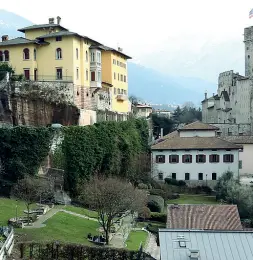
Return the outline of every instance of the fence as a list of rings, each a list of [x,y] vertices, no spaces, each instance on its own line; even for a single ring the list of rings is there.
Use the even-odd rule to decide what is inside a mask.
[[[6,229],[6,232],[9,233],[7,238],[6,240],[0,249],[0,260],[5,260],[8,255],[10,255],[11,252],[14,245],[14,233],[13,228],[6,227],[6,228],[4,227],[3,229]]]

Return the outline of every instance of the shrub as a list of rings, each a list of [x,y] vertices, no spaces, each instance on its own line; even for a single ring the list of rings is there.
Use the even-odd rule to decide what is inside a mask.
[[[179,180],[178,182],[178,186],[186,186],[186,182],[182,180]]]
[[[151,212],[149,208],[147,207],[143,207],[143,209],[139,213],[138,217],[144,219],[149,219],[151,216]]]
[[[150,210],[152,212],[161,212],[161,208],[157,202],[155,201],[149,201],[147,205],[147,206]]]
[[[155,189],[161,189],[162,185],[156,181],[152,179],[150,182],[151,186]]]
[[[149,195],[148,200],[148,207],[149,207],[151,211],[153,211],[152,208],[152,206],[154,206],[156,210],[153,212],[163,212],[164,208],[164,200],[161,196],[153,195]],[[151,203],[151,204],[150,206],[150,202],[152,202],[152,201],[156,203]],[[158,206],[158,207],[156,206],[157,204]],[[151,205],[151,209],[150,207]]]
[[[169,201],[170,200],[176,199],[180,198],[180,195],[178,193],[174,193],[168,196]]]
[[[156,221],[164,223],[166,223],[167,219],[167,215],[166,213],[162,213],[152,212],[151,215],[150,220],[152,221]]]
[[[139,183],[138,186],[139,189],[148,189],[148,185],[143,183]]]

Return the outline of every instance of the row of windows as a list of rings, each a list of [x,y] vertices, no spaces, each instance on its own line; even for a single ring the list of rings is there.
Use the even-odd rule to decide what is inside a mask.
[[[10,61],[10,54],[8,50],[4,50],[6,51],[0,51],[0,62],[3,61]],[[23,49],[23,59],[25,60],[29,60],[30,58],[30,50],[28,48],[24,48],[26,49]],[[35,48],[34,51],[34,60],[36,60],[37,52]]]
[[[209,162],[212,163],[216,163],[220,162],[220,155],[216,154],[213,154],[209,155]],[[223,162],[230,163],[234,162],[234,155],[232,154],[224,154],[223,157]],[[184,154],[186,155],[182,155],[182,163],[192,163],[192,155],[188,154]],[[206,155],[202,154],[198,154],[200,155],[196,155],[196,163],[206,163]],[[179,155],[169,155],[169,163],[179,163]],[[165,155],[157,155],[156,158],[156,163],[165,163]]]
[[[159,173],[158,176],[159,180],[163,180],[164,178],[163,173]],[[190,173],[185,173],[185,180],[190,180]],[[203,173],[198,173],[198,180],[203,180]],[[212,173],[212,180],[217,180],[217,173]],[[173,179],[177,179],[177,177],[176,173],[172,173],[171,178]],[[206,173],[206,177],[207,179],[207,175]]]
[[[118,79],[118,81],[126,82],[126,75],[123,75],[118,73],[118,77],[116,77],[116,73],[114,71],[114,80]]]
[[[114,95],[121,94],[127,95],[127,91],[123,89],[118,88],[114,88]]]
[[[91,71],[90,74],[91,81],[96,81],[101,82],[101,71],[97,71],[97,74],[96,71]],[[79,68],[76,68],[76,79],[79,80]],[[89,75],[88,70],[86,70],[86,78],[87,82],[89,80],[88,75],[88,73]]]
[[[126,64],[115,59],[113,59],[113,64],[121,67],[126,68]]]

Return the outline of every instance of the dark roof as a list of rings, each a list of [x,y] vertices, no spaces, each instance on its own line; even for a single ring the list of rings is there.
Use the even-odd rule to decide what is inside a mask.
[[[62,36],[76,36],[81,38],[86,39],[94,43],[99,44],[100,44],[100,43],[86,36],[83,36],[77,33],[66,30],[63,30],[61,31],[47,34],[37,37],[38,39],[45,38],[57,37]]]
[[[67,29],[58,24],[41,24],[37,25],[33,25],[19,29],[17,30],[24,33],[26,31],[36,29],[44,28],[57,27],[61,28],[63,30],[67,30]]]
[[[230,142],[237,144],[253,144],[253,136],[242,136],[236,135],[238,136],[228,136],[220,137],[223,139]]]
[[[181,150],[190,149],[194,150],[203,149],[242,149],[243,147],[216,137],[184,137],[176,136],[174,137],[168,138],[155,144],[150,148],[153,150]]]
[[[0,46],[6,46],[15,45],[26,44],[39,43],[39,42],[35,40],[31,40],[21,37],[16,37],[18,38],[11,39],[6,41],[0,42]]]
[[[179,130],[179,131],[183,131],[198,130],[218,130],[219,128],[215,126],[203,123],[199,121],[196,121],[192,123],[186,125],[180,129]]]
[[[89,48],[93,49],[95,48],[96,50],[96,48],[106,51],[110,51],[114,52],[123,56],[127,59],[132,59],[131,57],[117,50],[110,47],[109,47],[102,45],[93,45]]]
[[[237,205],[168,205],[167,220],[167,228],[176,229],[193,229],[216,230],[241,230],[243,229],[241,224],[240,217],[238,212]]]
[[[228,101],[226,102],[230,101],[230,99],[227,91],[222,91],[221,94],[221,96],[223,96],[225,101]]]

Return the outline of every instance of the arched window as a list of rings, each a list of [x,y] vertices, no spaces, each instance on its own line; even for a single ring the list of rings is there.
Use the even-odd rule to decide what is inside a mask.
[[[59,59],[57,60],[62,59],[62,52],[61,48],[57,48],[56,51],[56,59]]]
[[[86,62],[88,62],[88,51],[86,51]]]
[[[37,52],[35,48],[34,50],[34,60],[36,60],[37,56]]]
[[[28,47],[27,49],[26,47],[23,51],[23,59],[25,60],[29,60],[30,59],[30,55]]]
[[[163,173],[161,171],[158,175],[159,180],[163,180],[164,178],[163,177]]]
[[[212,180],[217,180],[217,173],[212,173]]]
[[[9,61],[9,52],[10,51],[6,50],[4,52],[4,59],[5,61]]]
[[[4,61],[3,60],[3,53],[4,52],[0,51],[0,62]]]
[[[190,180],[190,173],[185,173],[185,180]]]

